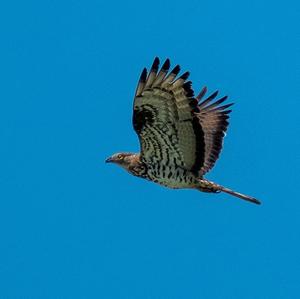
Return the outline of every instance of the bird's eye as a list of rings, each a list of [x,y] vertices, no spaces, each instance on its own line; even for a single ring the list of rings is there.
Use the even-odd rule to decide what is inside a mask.
[[[123,159],[123,156],[120,154],[118,154],[117,158],[119,159]]]

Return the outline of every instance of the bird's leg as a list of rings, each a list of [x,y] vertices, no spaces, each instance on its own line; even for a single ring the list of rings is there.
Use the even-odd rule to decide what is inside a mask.
[[[216,184],[205,179],[201,179],[197,182],[199,182],[199,185],[197,187],[198,190],[202,192],[213,193],[218,193],[222,192],[217,188],[216,189]]]
[[[247,201],[249,201],[256,204],[260,204],[260,201],[250,196],[234,191],[230,189],[217,184],[213,182],[209,181],[205,179],[200,179],[198,180],[199,184],[197,187],[198,190],[204,192],[211,192],[215,193],[224,192],[229,194]]]

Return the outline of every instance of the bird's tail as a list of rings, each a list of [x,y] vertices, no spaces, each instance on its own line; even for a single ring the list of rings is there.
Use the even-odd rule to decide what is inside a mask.
[[[247,201],[257,204],[261,204],[261,202],[255,198],[251,197],[252,196],[245,195],[227,188],[205,179],[199,179],[199,186],[197,186],[197,188],[199,191],[206,192],[211,192],[215,193],[224,192],[236,197],[240,198]]]

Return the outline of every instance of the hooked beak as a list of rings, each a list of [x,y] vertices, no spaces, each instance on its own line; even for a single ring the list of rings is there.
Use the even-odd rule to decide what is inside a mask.
[[[110,157],[106,159],[105,162],[106,163],[111,163],[115,161],[111,158],[113,157]]]

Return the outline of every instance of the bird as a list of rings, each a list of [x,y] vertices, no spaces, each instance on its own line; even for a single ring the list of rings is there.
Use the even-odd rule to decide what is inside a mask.
[[[134,98],[132,123],[140,144],[140,153],[122,152],[114,154],[106,159],[106,163],[114,163],[133,175],[173,189],[194,189],[202,192],[213,193],[223,192],[255,204],[260,204],[259,199],[237,192],[204,178],[205,174],[212,169],[219,156],[223,146],[223,141],[229,122],[229,115],[232,110],[228,109],[233,103],[223,104],[227,99],[227,95],[217,99],[218,90],[206,97],[207,87],[203,87],[199,94],[195,96],[192,86],[192,82],[188,80],[190,73],[186,72],[179,76],[181,67],[177,65],[170,70],[170,59],[166,59],[160,68],[160,58],[155,57],[149,72],[144,67],[139,79]]]

